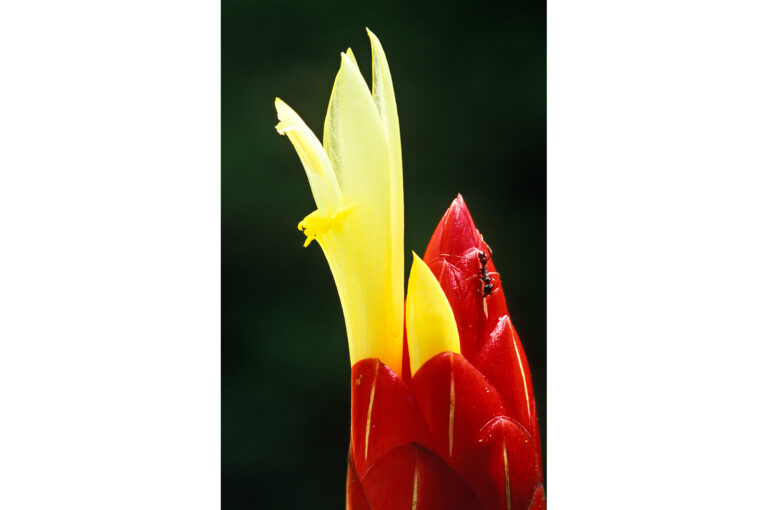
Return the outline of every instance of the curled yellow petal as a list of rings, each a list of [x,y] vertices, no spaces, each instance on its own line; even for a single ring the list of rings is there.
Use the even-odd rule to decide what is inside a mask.
[[[437,354],[447,351],[460,353],[459,333],[451,307],[439,283],[427,265],[414,253],[414,258],[409,278],[406,305],[406,321],[411,369],[414,374],[424,363]]]
[[[298,154],[307,175],[318,208],[323,214],[330,215],[342,206],[340,189],[330,161],[321,143],[296,112],[280,99],[276,97],[275,104],[279,122],[276,128],[279,134],[288,136]]]

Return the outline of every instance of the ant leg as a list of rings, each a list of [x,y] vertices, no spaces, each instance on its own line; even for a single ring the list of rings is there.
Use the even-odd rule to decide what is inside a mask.
[[[464,280],[465,282],[470,280],[474,278],[481,278],[482,280],[483,275],[479,273],[476,273],[469,277]]]
[[[483,274],[477,273],[478,274],[473,274],[473,275],[465,279],[464,281],[467,281],[473,278],[477,278],[478,277],[482,278],[483,276]],[[499,277],[500,280],[500,274],[497,272],[487,272],[486,274],[490,276],[491,275],[495,275]]]

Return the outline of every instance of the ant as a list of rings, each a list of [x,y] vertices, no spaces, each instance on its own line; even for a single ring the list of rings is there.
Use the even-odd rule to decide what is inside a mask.
[[[481,281],[481,286],[479,290],[483,300],[483,307],[486,318],[487,316],[487,307],[486,298],[493,293],[496,286],[492,279],[491,275],[499,275],[495,272],[489,272],[487,267],[488,261],[488,255],[483,251],[478,249],[476,252],[477,254],[477,259],[480,264],[480,268],[478,269],[478,273],[473,275],[466,279],[467,280],[479,277]],[[443,254],[443,256],[449,256],[463,258],[467,260],[469,258],[462,256]]]
[[[498,275],[498,273],[493,273],[489,272],[487,267],[488,259],[487,254],[481,250],[477,250],[477,256],[480,266],[478,274],[474,275],[469,278],[480,277],[482,285],[480,291],[482,294],[483,308],[486,319],[488,315],[486,298],[493,292],[495,286],[490,275],[494,274]]]
[[[477,255],[481,266],[479,270],[479,275],[483,283],[482,290],[482,297],[485,298],[493,292],[494,285],[487,269],[487,264],[488,260],[485,252],[479,250]]]

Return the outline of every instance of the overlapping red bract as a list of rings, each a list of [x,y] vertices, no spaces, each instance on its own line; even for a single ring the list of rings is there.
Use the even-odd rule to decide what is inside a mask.
[[[352,368],[352,424],[347,486],[347,510],[441,510],[445,509],[544,510],[546,506],[542,482],[541,450],[538,424],[528,364],[518,336],[509,318],[500,279],[495,272],[489,248],[476,228],[463,199],[459,196],[444,215],[430,241],[424,259],[439,281],[452,307],[459,331],[462,354],[444,352],[430,359],[413,375],[406,363],[402,379],[377,359],[360,360]],[[494,284],[494,291],[484,297],[479,276],[481,264],[477,254],[482,250],[488,257],[487,267]],[[403,357],[407,359],[407,333]]]

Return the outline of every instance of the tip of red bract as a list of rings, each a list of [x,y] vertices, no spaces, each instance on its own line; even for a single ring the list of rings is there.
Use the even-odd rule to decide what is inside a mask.
[[[507,314],[506,304],[501,286],[501,280],[493,264],[490,249],[475,225],[468,208],[461,195],[458,195],[441,219],[426,249],[424,260],[433,272],[440,283],[453,309],[460,335],[462,354],[473,362],[501,317]],[[481,271],[487,271],[493,288],[489,293],[485,291]]]
[[[480,248],[483,243],[482,237],[478,231],[461,194],[459,194],[453,201],[439,223],[429,243],[423,259],[427,264],[441,258],[446,254],[455,255],[464,255],[469,252],[473,252]]]

